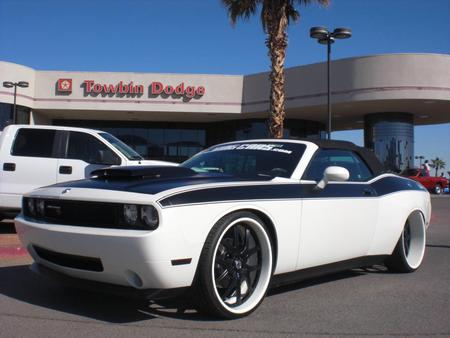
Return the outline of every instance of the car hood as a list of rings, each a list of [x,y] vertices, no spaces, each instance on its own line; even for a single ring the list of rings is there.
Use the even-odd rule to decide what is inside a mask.
[[[50,186],[52,187],[79,188],[110,190],[122,191],[155,195],[167,190],[194,185],[203,185],[217,183],[224,183],[252,181],[271,181],[273,177],[264,175],[247,177],[240,177],[218,173],[197,173],[190,169],[182,167],[153,166],[149,167],[139,166],[133,167],[121,167],[102,169],[93,172],[94,177],[82,180],[62,183]]]
[[[134,161],[129,161],[128,163],[133,166],[178,166],[178,163],[170,162],[166,161],[154,160],[136,160]]]

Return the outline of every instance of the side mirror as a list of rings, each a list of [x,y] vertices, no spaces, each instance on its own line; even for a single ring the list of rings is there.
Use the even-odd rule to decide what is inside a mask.
[[[348,180],[350,176],[349,172],[346,168],[337,166],[329,166],[324,171],[322,180],[316,185],[315,189],[321,190],[325,188],[328,183],[328,182],[332,181],[339,182],[347,181]]]

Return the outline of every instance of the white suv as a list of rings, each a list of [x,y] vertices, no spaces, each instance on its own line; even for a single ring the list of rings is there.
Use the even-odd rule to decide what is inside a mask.
[[[10,125],[4,129],[0,136],[0,220],[8,216],[12,216],[20,211],[22,195],[36,188],[65,181],[82,179],[90,176],[91,172],[97,169],[108,166],[153,165],[175,165],[177,164],[162,161],[144,160],[137,152],[109,133],[91,129],[53,126],[21,125]]]

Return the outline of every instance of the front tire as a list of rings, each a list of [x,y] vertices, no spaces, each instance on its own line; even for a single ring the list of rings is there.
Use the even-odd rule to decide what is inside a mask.
[[[418,211],[414,211],[408,218],[406,222],[402,233],[393,252],[385,262],[386,265],[390,271],[404,273],[412,272],[418,269],[422,262],[425,251],[426,239],[426,234],[425,223],[422,214]]]
[[[200,311],[212,315],[229,319],[244,317],[254,311],[264,299],[269,286],[273,268],[273,252],[268,230],[261,219],[249,212],[237,212],[224,217],[215,224],[208,236],[201,254],[194,289],[197,304]]]

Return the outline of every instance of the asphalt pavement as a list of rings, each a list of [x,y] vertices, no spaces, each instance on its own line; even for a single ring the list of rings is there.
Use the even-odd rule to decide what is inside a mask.
[[[18,241],[11,223],[6,222],[0,223],[0,337],[125,337],[140,336],[163,337],[227,337],[368,336],[398,336],[403,337],[450,336],[450,195],[432,198],[433,213],[427,240],[427,250],[423,264],[419,270],[410,274],[389,274],[382,266],[361,270],[352,270],[272,290],[257,311],[248,317],[239,320],[223,321],[205,317],[190,309],[184,310],[186,304],[181,301],[162,305],[95,294],[64,287],[45,278],[33,274],[29,269],[30,259]]]

